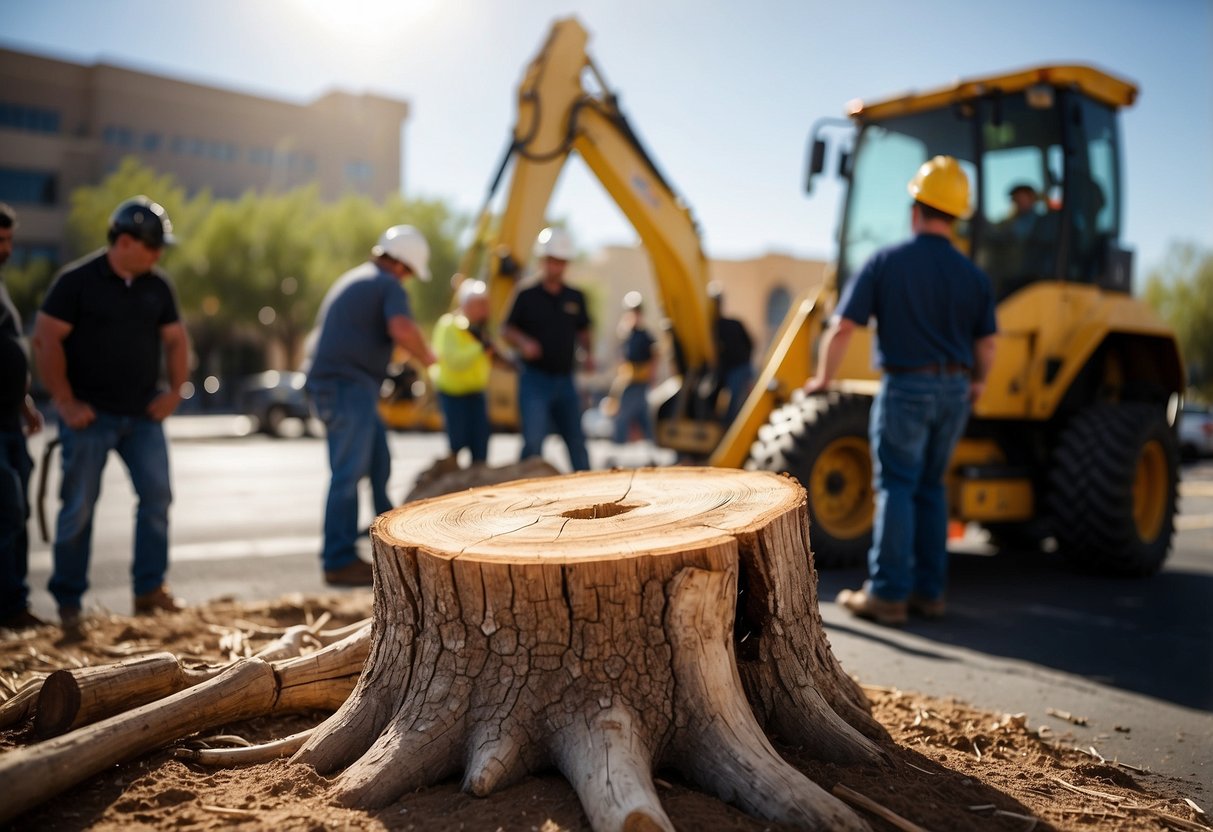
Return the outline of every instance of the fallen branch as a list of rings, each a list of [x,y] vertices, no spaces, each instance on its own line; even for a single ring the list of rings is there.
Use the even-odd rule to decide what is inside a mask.
[[[842,784],[836,784],[832,790],[833,795],[850,804],[874,814],[903,832],[927,832],[926,829],[906,819],[868,797]]]
[[[350,696],[369,651],[371,629],[370,625],[314,654],[269,664],[260,658],[244,659],[223,670],[220,675],[162,699],[49,740],[0,755],[0,781],[6,786],[0,796],[0,824],[107,768],[194,733],[249,718],[289,711],[313,709],[335,709]]]
[[[297,751],[312,734],[314,729],[310,729],[267,743],[236,748],[209,748],[203,749],[179,748],[174,751],[174,757],[203,765],[220,767],[261,763],[287,756]]]

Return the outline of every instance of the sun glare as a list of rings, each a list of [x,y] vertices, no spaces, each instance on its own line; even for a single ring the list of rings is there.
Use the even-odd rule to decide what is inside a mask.
[[[349,37],[369,33],[382,35],[420,22],[436,10],[438,0],[292,0],[294,4],[309,21],[330,34],[342,37]]]

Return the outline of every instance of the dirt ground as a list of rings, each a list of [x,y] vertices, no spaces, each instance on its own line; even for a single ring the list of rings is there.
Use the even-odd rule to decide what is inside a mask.
[[[815,762],[794,748],[780,747],[787,759],[828,790],[840,783],[929,830],[1212,830],[1203,809],[1213,811],[1210,798],[1193,785],[1163,778],[1125,762],[1100,759],[1097,748],[1077,750],[1072,737],[1032,728],[1031,716],[989,713],[957,701],[886,689],[866,688],[875,714],[894,739],[892,770],[834,766]],[[309,768],[282,761],[218,770],[176,759],[169,748],[111,769],[20,817],[10,828],[42,830],[117,829],[462,830],[548,832],[589,829],[574,792],[557,773],[543,774],[482,800],[463,794],[455,781],[419,791],[373,813],[337,808],[326,801],[326,780]],[[361,591],[318,597],[289,597],[270,602],[239,603],[224,599],[179,613],[141,618],[96,614],[87,621],[84,642],[64,643],[56,627],[0,632],[0,696],[6,700],[26,680],[62,667],[102,664],[166,648],[190,662],[217,663],[250,654],[274,636],[274,630],[331,615],[331,628],[369,616],[371,593]],[[748,816],[682,782],[674,772],[658,771],[657,784],[664,806],[679,831],[750,832],[783,828]],[[265,718],[223,727],[212,735],[237,735],[252,742],[287,736],[322,721],[327,714],[313,713],[274,719]],[[27,726],[0,733],[0,754],[34,741]],[[861,810],[876,831],[897,828]],[[1132,730],[1127,726],[1091,726],[1105,732]],[[206,738],[194,737],[180,744],[197,745]]]

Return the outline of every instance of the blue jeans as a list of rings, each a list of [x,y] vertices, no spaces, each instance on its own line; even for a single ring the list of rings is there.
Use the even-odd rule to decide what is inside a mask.
[[[725,372],[722,380],[723,388],[729,390],[729,401],[727,409],[722,421],[725,426],[729,426],[739,413],[749,394],[753,379],[753,371],[750,365],[746,364],[735,367]]]
[[[525,365],[519,377],[518,398],[523,438],[522,459],[541,455],[543,442],[547,435],[554,431],[564,439],[574,471],[589,470],[589,459],[581,423],[581,403],[571,374],[550,374]]]
[[[378,393],[369,385],[337,380],[309,381],[308,389],[315,412],[325,425],[331,476],[330,485],[325,508],[322,564],[325,571],[340,569],[358,559],[356,544],[358,536],[358,484],[364,478],[370,478],[373,504],[376,516],[393,508],[386,492],[391,462],[384,425],[378,413]]]
[[[463,448],[469,448],[473,462],[485,462],[487,458],[487,451],[491,431],[487,411],[487,400],[484,392],[461,395],[438,394],[442,410],[451,453],[456,454]]]
[[[123,416],[98,411],[94,422],[82,429],[75,430],[61,423],[59,428],[63,473],[60,495],[62,504],[58,515],[53,553],[53,570],[47,587],[61,607],[78,607],[87,588],[94,510],[100,491],[102,473],[110,451],[115,450],[126,466],[138,500],[135,523],[132,577],[134,595],[142,595],[156,590],[164,581],[168,566],[168,513],[172,498],[167,444],[161,423],[142,416]]]
[[[947,506],[943,478],[954,448],[964,430],[969,411],[967,373],[945,375],[885,374],[872,408],[869,428],[873,459],[876,508],[872,546],[868,558],[869,573],[868,592],[884,601],[903,601],[912,593],[927,599],[939,599],[945,590],[947,567]]]
[[[655,437],[646,395],[647,385],[635,383],[626,385],[620,397],[619,406],[613,426],[613,441],[618,444],[627,444],[630,428],[634,424],[640,428],[645,439],[652,441]]]
[[[28,538],[27,525],[30,511],[28,485],[33,463],[29,455],[25,436],[19,431],[0,431],[0,619],[19,614],[28,607]]]

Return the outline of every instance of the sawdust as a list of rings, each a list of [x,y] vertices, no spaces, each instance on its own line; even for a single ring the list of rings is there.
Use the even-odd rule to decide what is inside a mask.
[[[876,716],[893,737],[890,770],[818,763],[796,748],[779,747],[786,757],[827,790],[841,783],[929,830],[1110,830],[1126,832],[1212,828],[1184,798],[1193,796],[1189,786],[1076,750],[1066,736],[1042,735],[1025,715],[992,714],[957,701],[892,690],[867,688]],[[218,829],[494,830],[530,832],[589,829],[575,794],[557,773],[534,776],[484,799],[466,796],[454,782],[420,790],[379,811],[350,810],[328,803],[326,778],[284,760],[220,771],[175,759],[169,748],[111,769],[20,817],[11,828],[45,830]],[[319,597],[294,596],[268,602],[240,603],[223,599],[178,613],[146,618],[93,615],[86,624],[86,640],[65,643],[54,626],[14,633],[0,630],[0,698],[6,699],[26,680],[62,667],[103,664],[146,652],[169,650],[191,661],[214,663],[254,652],[272,638],[274,630],[332,615],[329,628],[352,623],[371,614],[371,593],[362,591]],[[681,781],[674,772],[658,771],[656,786],[677,829],[750,832],[781,827],[753,819]],[[254,720],[217,729],[214,734],[236,734],[254,743],[285,736],[321,722],[326,713]],[[0,753],[33,741],[26,726],[0,733]],[[867,814],[874,831],[895,828]]]

